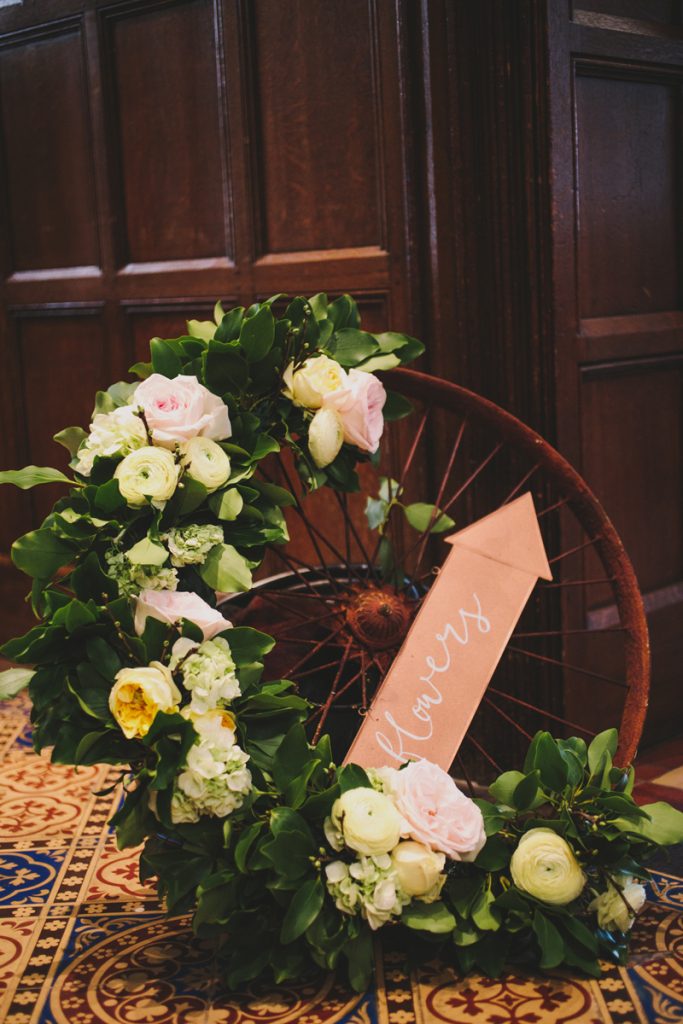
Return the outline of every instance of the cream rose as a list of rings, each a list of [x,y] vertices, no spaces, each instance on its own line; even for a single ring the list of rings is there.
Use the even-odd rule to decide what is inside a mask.
[[[606,891],[596,896],[590,904],[588,909],[596,912],[599,927],[609,931],[619,930],[624,933],[631,928],[636,915],[642,908],[646,900],[646,891],[644,885],[638,882],[631,876],[623,875],[610,880]]]
[[[156,507],[161,508],[173,495],[177,486],[180,469],[175,460],[173,454],[165,449],[146,446],[129,453],[116,468],[114,475],[117,480],[121,494],[130,507],[144,506],[148,501]]]
[[[231,623],[222,616],[220,612],[194,593],[182,591],[166,591],[144,590],[137,597],[135,616],[135,629],[138,635],[142,635],[147,617],[151,617],[172,625],[184,618],[201,628],[205,641],[232,627]]]
[[[355,369],[351,369],[348,374],[346,383],[337,389],[323,396],[323,406],[336,412],[341,422],[345,441],[356,446],[362,450],[373,453],[377,450],[383,432],[384,420],[382,411],[386,400],[386,392],[381,382],[373,374]]]
[[[387,777],[385,784],[406,824],[403,834],[455,860],[473,861],[487,841],[482,813],[476,804],[459,790],[453,779],[442,769],[429,761],[423,760],[411,764]]]
[[[156,444],[169,448],[197,436],[220,440],[230,437],[232,432],[227,405],[198,381],[196,376],[180,375],[172,380],[155,372],[137,387],[130,400],[131,404],[142,409],[146,423]]]
[[[315,414],[309,426],[308,440],[309,450],[314,462],[318,468],[323,468],[331,463],[336,457],[344,441],[344,435],[341,420],[334,410],[326,408],[321,408]]]
[[[297,405],[313,410],[320,408],[326,395],[339,389],[347,383],[347,374],[338,362],[325,355],[308,358],[296,371],[293,362],[289,364],[283,375],[284,388],[282,393]]]
[[[578,897],[585,886],[586,878],[568,843],[553,830],[546,828],[534,828],[523,834],[511,858],[510,869],[513,881],[517,888],[546,903],[556,905],[566,905]]]
[[[181,699],[181,695],[168,668],[158,662],[153,662],[147,667],[121,669],[115,676],[115,682],[109,697],[109,705],[111,712],[124,734],[129,739],[145,737],[159,711],[169,713],[176,710]]]
[[[391,853],[392,864],[401,888],[408,896],[421,898],[426,902],[430,902],[438,898],[446,877],[443,873],[446,859],[445,854],[432,851],[429,847],[417,842],[409,840],[399,843]]]
[[[390,798],[370,788],[359,787],[347,791],[334,802],[330,818],[332,825],[342,836],[347,847],[367,856],[373,856],[388,853],[396,846],[400,838],[402,821]]]
[[[210,439],[198,435],[181,445],[181,461],[190,477],[206,487],[208,491],[214,491],[226,483],[230,475],[231,469],[230,459],[220,446]]]

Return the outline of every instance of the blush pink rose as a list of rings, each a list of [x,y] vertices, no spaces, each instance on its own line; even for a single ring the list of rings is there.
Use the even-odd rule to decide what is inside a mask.
[[[199,382],[195,376],[180,375],[173,379],[154,373],[137,387],[131,399],[131,403],[142,408],[146,422],[155,444],[172,449],[176,444],[201,436],[216,440],[222,440],[230,437],[232,432],[227,407],[224,402]]]
[[[373,453],[377,450],[383,432],[384,422],[382,410],[386,401],[386,392],[381,382],[372,373],[351,369],[348,373],[346,382],[342,386],[323,396],[323,407],[333,409],[341,421],[345,442],[355,445],[362,450]]]
[[[208,640],[227,629],[231,628],[231,623],[222,616],[219,611],[213,608],[196,594],[190,592],[174,591],[158,591],[146,589],[140,592],[137,598],[135,614],[135,630],[138,635],[142,635],[147,617],[151,617],[165,623],[174,624],[184,617],[202,630],[204,639]]]
[[[407,767],[393,774],[390,783],[391,795],[406,824],[406,834],[411,838],[455,860],[468,861],[474,860],[486,842],[483,816],[477,805],[460,791],[454,781],[443,769],[427,760],[410,763]]]

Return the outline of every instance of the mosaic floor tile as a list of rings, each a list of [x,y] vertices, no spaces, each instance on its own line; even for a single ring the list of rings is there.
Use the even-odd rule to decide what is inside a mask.
[[[186,920],[165,918],[152,888],[138,883],[136,851],[118,851],[107,824],[119,800],[114,793],[98,798],[93,793],[114,780],[116,773],[107,767],[74,771],[31,753],[25,699],[6,704],[0,715],[0,922],[0,1020],[5,1024],[335,1024],[595,1024],[680,1024],[683,1020],[683,856],[671,855],[654,875],[650,901],[634,927],[632,963],[626,969],[608,965],[599,983],[565,975],[529,977],[510,975],[495,981],[477,976],[461,979],[441,963],[427,964],[412,974],[400,952],[378,949],[377,981],[362,998],[331,977],[317,974],[299,985],[247,989],[238,995],[224,990],[211,948],[193,939]]]

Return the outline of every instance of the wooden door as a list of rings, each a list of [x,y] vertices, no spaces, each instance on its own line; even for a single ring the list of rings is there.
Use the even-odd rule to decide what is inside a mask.
[[[413,174],[404,3],[346,0],[325,4],[299,0],[27,0],[0,10],[0,164],[2,374],[0,378],[0,465],[63,464],[62,450],[49,439],[63,425],[88,422],[95,390],[124,375],[129,365],[145,355],[148,338],[181,334],[185,317],[209,314],[216,297],[231,305],[278,293],[353,292],[369,329],[396,328],[415,332],[414,278],[411,268]],[[11,566],[7,553],[12,539],[40,521],[56,496],[47,487],[25,495],[3,487],[0,533],[3,637],[25,622],[25,580]]]
[[[577,0],[571,4],[548,2],[549,48],[557,418],[559,447],[581,470],[611,516],[634,563],[648,611],[653,657],[653,681],[645,741],[680,731],[682,725],[680,689],[683,658],[683,380],[683,5],[671,0]],[[595,629],[616,624],[615,611],[599,588],[587,584],[566,615]],[[593,685],[575,683],[566,688],[567,705],[604,700]],[[576,577],[589,580],[596,575],[593,557],[586,552]],[[609,673],[609,651],[602,669]]]

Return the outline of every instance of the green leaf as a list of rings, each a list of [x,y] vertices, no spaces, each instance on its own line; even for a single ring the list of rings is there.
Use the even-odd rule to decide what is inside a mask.
[[[506,841],[500,835],[489,835],[486,843],[477,857],[475,862],[477,866],[487,871],[499,871],[509,863],[511,855],[511,850]]]
[[[588,765],[592,776],[595,775],[600,767],[606,751],[612,759],[616,751],[618,742],[618,733],[615,727],[604,731],[595,736],[588,748]]]
[[[373,373],[379,371],[385,371],[397,367],[401,362],[398,356],[393,353],[373,355],[367,360],[356,367],[360,371]]]
[[[239,515],[244,504],[244,501],[239,491],[235,488],[230,489],[216,493],[209,498],[209,506],[214,513],[219,519],[227,521],[234,521]]]
[[[519,784],[525,777],[523,773],[515,770],[511,770],[501,774],[489,787],[489,791],[496,803],[505,805],[509,807],[515,807],[513,801],[515,792]]]
[[[211,321],[201,321],[194,319],[187,321],[187,327],[188,333],[191,337],[203,340],[208,341],[214,338],[216,331],[216,324]]]
[[[273,315],[269,305],[262,305],[255,315],[243,321],[239,336],[239,342],[249,362],[256,362],[264,358],[273,345],[275,324]]]
[[[561,792],[567,784],[568,768],[555,741],[548,731],[539,731],[534,738],[532,749],[531,763],[525,761],[525,770],[538,769],[541,784],[553,792]]]
[[[353,298],[348,294],[344,294],[328,305],[327,314],[328,318],[333,322],[336,330],[348,327],[357,329],[360,325],[360,319],[357,304]]]
[[[513,806],[519,810],[526,810],[532,807],[537,799],[539,788],[539,774],[536,769],[523,778],[518,784],[513,795]]]
[[[40,467],[31,465],[19,470],[11,470],[0,472],[0,484],[12,484],[17,487],[26,490],[38,485],[56,483],[74,484],[71,480],[60,471],[49,467]]]
[[[153,374],[153,370],[152,363],[140,361],[135,363],[130,367],[128,372],[137,376],[142,380],[146,379]]]
[[[309,879],[298,888],[289,906],[282,925],[280,936],[280,940],[284,945],[293,941],[305,932],[307,928],[311,926],[317,917],[322,907],[324,899],[324,888],[320,878]]]
[[[344,793],[351,789],[363,787],[364,788],[368,787],[372,788],[371,783],[364,769],[358,765],[352,764],[347,764],[340,770],[338,780],[341,793]]]
[[[129,548],[126,555],[130,562],[134,564],[148,566],[161,566],[168,558],[169,553],[163,546],[152,541],[147,536]]]
[[[168,378],[172,379],[178,376],[182,371],[182,364],[179,356],[169,342],[160,338],[156,337],[151,339],[150,344],[151,359],[154,372],[160,373]]]
[[[239,337],[240,330],[244,316],[244,307],[235,307],[224,315],[215,334],[215,339],[224,342],[229,342],[235,340]]]
[[[4,700],[13,697],[27,686],[35,674],[34,669],[22,668],[11,668],[0,672],[0,700]]]
[[[683,813],[665,802],[659,802],[642,805],[640,809],[648,815],[648,819],[641,819],[634,821],[623,819],[618,819],[612,822],[623,831],[639,834],[650,841],[662,846],[668,846],[683,842]]]
[[[456,925],[456,919],[443,902],[438,901],[430,904],[414,901],[403,910],[401,917],[401,923],[414,930],[425,931],[435,934],[444,934],[452,932]]]
[[[367,497],[366,502],[365,513],[369,528],[373,530],[383,526],[387,518],[389,508],[389,504],[381,498],[373,498]]]
[[[471,915],[473,923],[482,931],[496,931],[500,928],[501,920],[501,913],[494,906],[495,899],[490,889],[485,889],[479,894],[472,907]]]
[[[283,487],[255,478],[250,480],[251,486],[275,505],[281,507],[295,506],[297,503],[295,496],[288,490]]]
[[[260,822],[255,822],[246,828],[240,837],[235,847],[234,854],[235,865],[241,873],[246,873],[248,857],[255,841],[263,829],[263,824]]]
[[[565,947],[561,934],[550,919],[537,908],[534,913],[533,924],[533,929],[537,939],[541,954],[540,965],[542,969],[549,969],[559,966],[564,957]]]
[[[368,358],[378,351],[379,345],[371,334],[350,327],[346,327],[336,331],[331,337],[328,346],[328,350],[335,360],[345,367],[354,367],[359,363]]]
[[[241,392],[246,386],[249,379],[249,371],[247,362],[234,347],[211,341],[205,359],[205,375],[206,385],[217,394],[223,394],[233,391]]]
[[[231,653],[237,667],[259,661],[275,647],[275,641],[271,636],[249,627],[233,627],[224,634],[230,647]]]
[[[391,352],[396,354],[404,365],[421,355],[425,350],[425,346],[419,340],[405,334],[394,332],[385,332],[375,336],[380,348],[380,351],[384,353]]]
[[[455,522],[450,516],[440,511],[433,505],[421,502],[417,502],[404,507],[403,511],[408,522],[413,528],[421,532],[429,531],[434,534],[444,532],[451,529],[455,526]]]
[[[79,426],[72,426],[64,429],[54,435],[53,439],[68,450],[71,456],[74,458],[80,445],[88,436],[87,432]]]
[[[49,579],[63,566],[68,564],[74,557],[74,548],[62,540],[50,529],[41,529],[30,532],[17,539],[13,544],[11,549],[12,559],[17,567],[30,576],[45,579]]]
[[[401,394],[391,391],[387,391],[387,396],[385,404],[382,411],[385,422],[390,422],[399,420],[408,416],[413,412],[413,406],[411,402]]]
[[[231,544],[218,544],[211,549],[205,561],[199,568],[199,573],[203,580],[215,591],[226,592],[246,591],[250,589],[252,584],[251,570],[246,559]]]

